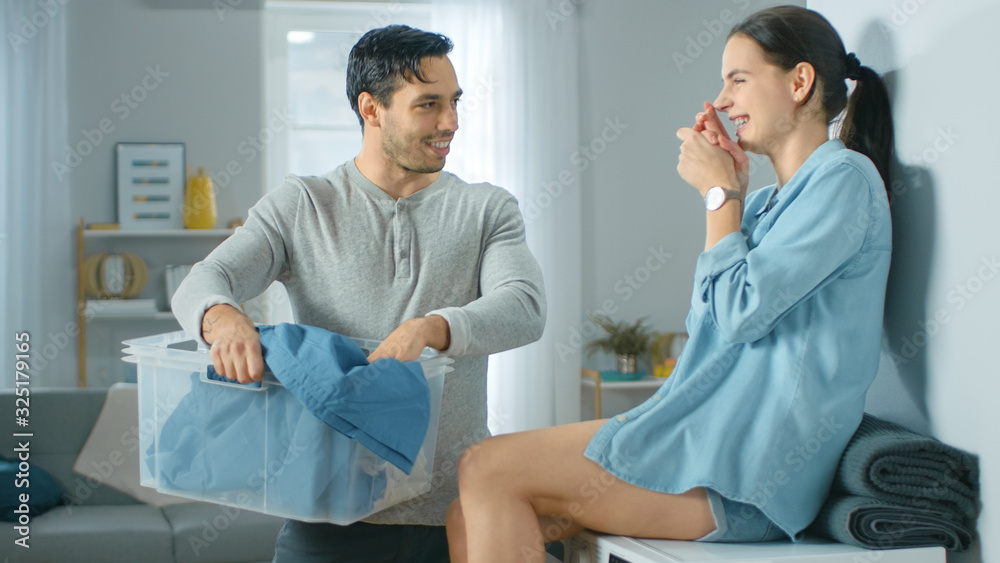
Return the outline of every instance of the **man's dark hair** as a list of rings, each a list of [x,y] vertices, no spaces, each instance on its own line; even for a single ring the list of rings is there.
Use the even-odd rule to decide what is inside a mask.
[[[364,121],[358,108],[358,97],[363,92],[368,92],[384,106],[389,107],[392,95],[401,87],[401,80],[409,80],[411,75],[422,82],[427,82],[421,73],[420,65],[423,58],[429,56],[442,57],[452,50],[453,44],[449,38],[443,35],[424,31],[403,25],[393,25],[371,30],[363,35],[350,52],[347,71],[347,95],[363,129]]]

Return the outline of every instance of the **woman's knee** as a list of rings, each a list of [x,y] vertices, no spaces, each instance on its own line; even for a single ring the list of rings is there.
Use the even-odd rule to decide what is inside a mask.
[[[502,476],[510,473],[505,470],[511,456],[510,452],[505,453],[505,441],[492,437],[468,447],[459,460],[458,477],[460,492],[470,492],[487,486],[492,488],[502,484]]]

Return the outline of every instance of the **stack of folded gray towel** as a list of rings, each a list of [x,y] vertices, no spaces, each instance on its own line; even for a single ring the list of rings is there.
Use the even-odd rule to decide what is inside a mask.
[[[979,473],[977,457],[892,423],[865,414],[860,426],[847,446],[836,473],[831,494],[808,532],[869,549],[886,549],[910,547],[943,546],[950,550],[963,551],[969,548],[975,536],[979,491]]]

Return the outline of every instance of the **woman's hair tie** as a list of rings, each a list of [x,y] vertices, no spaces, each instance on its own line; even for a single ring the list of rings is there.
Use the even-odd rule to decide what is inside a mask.
[[[851,52],[846,56],[846,78],[853,80],[857,80],[860,76],[861,63],[855,53]]]

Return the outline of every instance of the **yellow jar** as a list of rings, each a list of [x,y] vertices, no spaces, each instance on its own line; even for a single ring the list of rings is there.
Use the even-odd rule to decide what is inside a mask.
[[[193,176],[188,179],[184,196],[183,214],[185,229],[214,229],[217,219],[217,209],[212,178],[204,173],[204,168],[198,168],[198,176]]]

